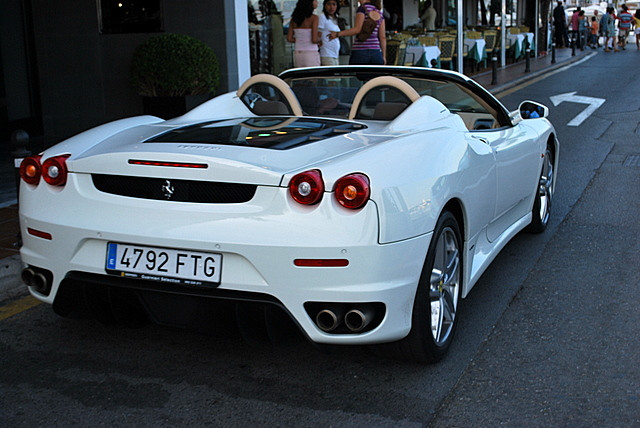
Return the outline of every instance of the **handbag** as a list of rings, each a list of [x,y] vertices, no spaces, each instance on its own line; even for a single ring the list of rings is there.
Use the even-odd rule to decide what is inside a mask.
[[[339,38],[340,46],[339,51],[339,55],[350,55],[350,51],[351,49],[349,44],[348,41],[343,38]]]
[[[344,38],[338,38],[339,40],[340,46],[339,51],[339,55],[350,55],[351,48],[349,42]],[[345,18],[339,17],[337,19],[337,24],[340,30],[341,31],[346,29],[346,22]]]
[[[364,42],[370,37],[377,25],[377,22],[372,19],[367,13],[360,32],[356,35],[356,39],[360,42]]]

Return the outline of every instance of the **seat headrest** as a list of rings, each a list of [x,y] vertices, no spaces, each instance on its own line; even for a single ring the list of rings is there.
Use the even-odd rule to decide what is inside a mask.
[[[409,106],[405,103],[395,102],[381,102],[376,105],[372,118],[372,120],[378,120],[389,121],[393,120]]]
[[[290,113],[288,109],[284,103],[279,101],[262,101],[260,100],[255,103],[253,110],[256,115],[289,115]]]

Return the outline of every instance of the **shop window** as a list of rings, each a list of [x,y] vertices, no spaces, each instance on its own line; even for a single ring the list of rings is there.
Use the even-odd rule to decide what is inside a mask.
[[[121,0],[98,0],[99,7],[98,12],[99,16],[100,30],[101,34],[136,33],[162,32],[162,15],[161,11],[160,0],[137,0],[133,1]]]

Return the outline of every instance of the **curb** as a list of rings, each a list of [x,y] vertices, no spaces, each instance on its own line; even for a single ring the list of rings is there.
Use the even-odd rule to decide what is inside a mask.
[[[599,52],[592,52],[583,55],[572,57],[565,61],[555,63],[557,64],[550,65],[539,70],[529,73],[504,84],[489,88],[485,88],[490,92],[495,95],[519,85],[527,81],[554,71],[558,69],[582,60],[586,60],[596,55]]]

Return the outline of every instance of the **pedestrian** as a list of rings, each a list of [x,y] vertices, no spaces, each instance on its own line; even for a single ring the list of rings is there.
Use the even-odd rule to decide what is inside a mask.
[[[596,47],[598,48],[601,46],[599,42],[599,38],[602,37],[602,27],[600,24],[601,20],[601,16],[599,16],[599,14],[598,9],[594,10],[594,17],[596,20],[597,25],[598,23],[598,30],[596,38]]]
[[[321,33],[320,58],[322,66],[328,66],[339,65],[340,38],[331,39],[330,34],[333,32],[340,31],[340,28],[338,24],[338,5],[337,0],[324,0],[323,5],[323,13],[321,13],[319,17],[318,28]]]
[[[320,57],[318,49],[320,38],[318,31],[318,16],[313,13],[318,5],[317,0],[298,0],[292,14],[287,35],[287,39],[290,43],[294,43],[294,67],[305,67],[320,66]]]
[[[638,50],[640,50],[640,9],[637,9],[634,15],[634,19],[633,21],[635,30],[634,30],[636,41],[636,45]]]
[[[557,47],[560,48],[569,46],[567,31],[566,20],[566,14],[563,5],[563,1],[558,1],[556,6],[553,11],[553,18],[555,41]]]
[[[614,53],[619,51],[616,46],[615,36],[614,17],[614,11],[613,7],[607,7],[606,12],[601,19],[600,24],[604,37],[604,48],[605,46],[604,52],[610,52],[609,43],[611,42],[613,47]]]
[[[580,42],[579,23],[581,7],[577,7],[569,20],[569,25],[571,33],[572,45],[579,49],[581,48]]]
[[[353,42],[349,64],[381,65],[386,64],[386,49],[385,22],[382,16],[381,10],[381,0],[361,0],[358,8],[356,14],[354,26],[350,29],[331,33],[331,39],[342,36],[356,36]]]
[[[423,27],[428,31],[435,31],[435,23],[437,15],[437,12],[433,6],[431,0],[427,0],[425,10],[421,17],[421,21],[423,22]]]
[[[629,33],[631,29],[633,18],[632,14],[630,13],[626,4],[622,4],[620,13],[618,16],[619,22],[618,26],[619,30],[619,44],[621,49],[625,50]]]
[[[580,10],[578,18],[579,26],[579,42],[580,50],[584,50],[585,45],[588,40],[587,33],[588,35],[588,22],[585,16],[584,10]]]
[[[597,49],[598,45],[599,45],[598,41],[599,29],[599,24],[595,16],[594,15],[591,19],[590,33],[589,46],[593,49]]]

